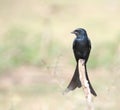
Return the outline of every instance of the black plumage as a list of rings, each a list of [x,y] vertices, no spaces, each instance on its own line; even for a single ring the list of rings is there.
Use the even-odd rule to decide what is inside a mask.
[[[76,63],[76,68],[72,79],[66,90],[66,92],[70,92],[68,91],[73,90],[77,87],[81,88],[79,87],[81,87],[81,82],[79,76],[80,75],[79,72],[78,65],[79,65],[78,63],[79,59],[83,59],[86,61],[84,62],[85,68],[85,74],[89,84],[90,90],[90,91],[94,96],[98,96],[97,95],[95,91],[92,86],[88,77],[86,64],[88,60],[91,49],[91,43],[89,38],[88,38],[86,30],[82,28],[77,28],[79,29],[74,30],[72,33],[76,35],[76,38],[74,39],[73,46],[73,50],[76,61],[77,65]]]

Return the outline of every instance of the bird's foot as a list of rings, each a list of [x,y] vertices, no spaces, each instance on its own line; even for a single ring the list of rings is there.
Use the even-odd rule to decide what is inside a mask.
[[[82,65],[85,65],[85,60],[83,59],[79,59]]]

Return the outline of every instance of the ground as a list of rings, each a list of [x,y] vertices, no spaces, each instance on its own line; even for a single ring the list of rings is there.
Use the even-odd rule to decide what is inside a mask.
[[[9,110],[61,110],[67,110],[65,109],[74,110],[85,109],[87,105],[86,104],[85,96],[82,89],[76,89],[76,90],[65,95],[63,95],[63,91],[64,91],[72,76],[74,68],[67,68],[64,72],[64,68],[61,74],[57,73],[59,72],[53,73],[53,69],[41,69],[37,67],[29,66],[23,66],[18,68],[16,68],[13,72],[12,70],[2,75],[0,79],[0,84],[1,82],[0,89],[1,90],[0,95],[1,99],[0,100],[1,104],[0,105],[0,109]],[[114,110],[119,110],[119,98],[120,100],[119,91],[120,87],[119,86],[119,75],[117,71],[116,74],[117,76],[110,76],[116,71],[109,71],[105,69],[100,68],[100,69],[89,70],[89,73],[90,79],[96,91],[98,96],[94,98],[94,106],[96,110],[103,109],[107,109],[111,110],[116,109]]]

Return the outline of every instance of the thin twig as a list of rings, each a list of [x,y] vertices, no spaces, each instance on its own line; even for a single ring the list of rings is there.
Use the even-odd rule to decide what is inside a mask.
[[[86,78],[85,71],[85,65],[84,64],[85,60],[84,59],[80,59],[79,62],[79,68],[80,74],[80,78],[82,85],[86,98],[86,99],[88,106],[88,110],[94,110],[93,105],[93,103],[92,100],[93,102],[92,97],[90,90],[88,82]]]

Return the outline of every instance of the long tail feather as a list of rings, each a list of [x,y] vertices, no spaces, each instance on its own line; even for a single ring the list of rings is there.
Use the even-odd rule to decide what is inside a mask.
[[[87,68],[85,63],[85,67],[86,77],[88,81],[90,89],[90,91],[94,96],[98,96],[97,95],[91,84],[87,73]]]
[[[81,87],[81,83],[79,77],[78,63],[77,63],[75,71],[71,81],[70,82],[66,90],[65,89],[65,93],[69,92],[69,91],[73,90],[77,87],[81,88],[79,87]]]

